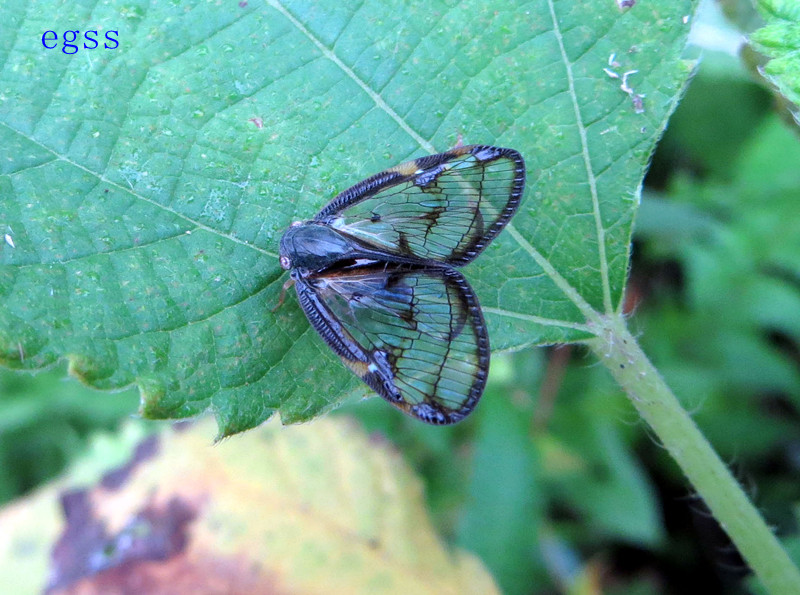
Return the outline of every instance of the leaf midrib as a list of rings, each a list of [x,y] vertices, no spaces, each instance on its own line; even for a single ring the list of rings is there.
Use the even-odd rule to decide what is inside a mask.
[[[613,311],[610,288],[608,265],[605,242],[605,231],[603,227],[596,179],[591,165],[586,128],[583,123],[574,83],[574,78],[570,61],[567,55],[558,21],[556,15],[553,0],[547,0],[553,26],[553,31],[557,41],[561,57],[565,67],[569,90],[569,95],[572,105],[581,143],[581,152],[589,186],[592,202],[593,215],[595,223],[603,298],[604,311],[610,315]],[[581,305],[576,303],[581,310],[590,319],[597,315],[593,308],[591,316],[585,312]]]

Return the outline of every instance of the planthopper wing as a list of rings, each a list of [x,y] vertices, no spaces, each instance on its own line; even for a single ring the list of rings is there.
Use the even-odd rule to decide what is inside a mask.
[[[484,389],[489,366],[490,351],[487,332],[477,299],[464,277],[457,270],[444,266],[428,266],[388,263],[377,263],[366,266],[356,266],[295,278],[299,301],[309,320],[317,331],[348,367],[378,394],[403,411],[423,421],[434,424],[449,424],[460,420],[474,408]]]
[[[520,154],[512,149],[481,145],[469,145],[404,163],[369,178],[339,194],[314,218],[315,222],[326,224],[384,253],[412,260],[440,262],[460,266],[472,261],[500,232],[516,211],[520,203],[525,183],[525,164]]]

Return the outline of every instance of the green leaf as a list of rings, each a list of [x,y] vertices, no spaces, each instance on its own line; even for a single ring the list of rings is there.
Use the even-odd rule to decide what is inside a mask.
[[[756,49],[771,59],[763,68],[763,73],[770,82],[775,85],[781,94],[794,104],[793,112],[796,121],[800,122],[798,111],[800,107],[800,6],[795,0],[759,0],[758,5],[766,22],[765,26],[751,34],[751,41]]]
[[[495,350],[587,338],[593,316],[618,310],[627,272],[631,228],[644,169],[692,68],[681,58],[695,2],[641,3],[622,11],[614,3],[545,1],[496,7],[478,3],[416,2],[313,3],[272,1],[262,5],[107,2],[88,10],[76,3],[38,3],[36,13],[79,30],[120,31],[118,49],[44,50],[42,20],[14,3],[3,4],[0,40],[0,232],[7,240],[0,255],[0,361],[16,369],[42,368],[66,357],[72,373],[96,388],[140,387],[144,416],[185,417],[212,408],[223,436],[254,426],[278,411],[285,423],[310,419],[361,387],[313,333],[293,298],[273,314],[284,278],[276,257],[281,233],[293,220],[309,218],[339,190],[402,160],[451,147],[457,140],[513,146],[525,155],[529,170],[526,198],[512,225],[466,272],[483,304]]]

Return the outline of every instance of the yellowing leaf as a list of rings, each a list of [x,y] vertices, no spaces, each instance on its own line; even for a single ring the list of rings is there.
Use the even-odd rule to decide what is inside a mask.
[[[17,576],[14,592],[38,592],[47,585],[87,593],[123,588],[172,593],[491,593],[497,591],[492,578],[477,559],[462,551],[449,551],[437,536],[426,513],[420,482],[387,443],[367,437],[358,427],[342,419],[323,419],[310,426],[281,427],[274,422],[232,440],[213,445],[207,441],[214,429],[208,420],[185,431],[170,431],[143,442],[130,462],[87,489],[65,489],[64,481],[0,512],[0,576]],[[59,510],[59,497],[67,516]]]

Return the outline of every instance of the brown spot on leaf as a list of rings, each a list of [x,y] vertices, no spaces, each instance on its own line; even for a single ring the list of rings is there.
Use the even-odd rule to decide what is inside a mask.
[[[96,514],[88,490],[75,490],[62,495],[61,502],[67,526],[53,549],[50,579],[46,592],[50,593],[79,592],[83,593],[104,592],[158,592],[150,590],[129,591],[118,587],[111,591],[102,589],[86,588],[87,582],[96,586],[116,576],[112,584],[118,584],[119,576],[130,575],[147,561],[165,561],[180,554],[186,548],[188,540],[187,528],[198,512],[188,502],[174,497],[161,506],[148,505],[133,515],[122,529],[114,533],[108,531],[105,521]],[[79,582],[83,585],[79,590],[73,590]]]
[[[159,451],[158,436],[152,435],[141,441],[136,447],[130,461],[122,466],[112,470],[105,474],[101,480],[101,484],[104,488],[111,489],[119,489],[137,466],[146,461],[154,457]]]

